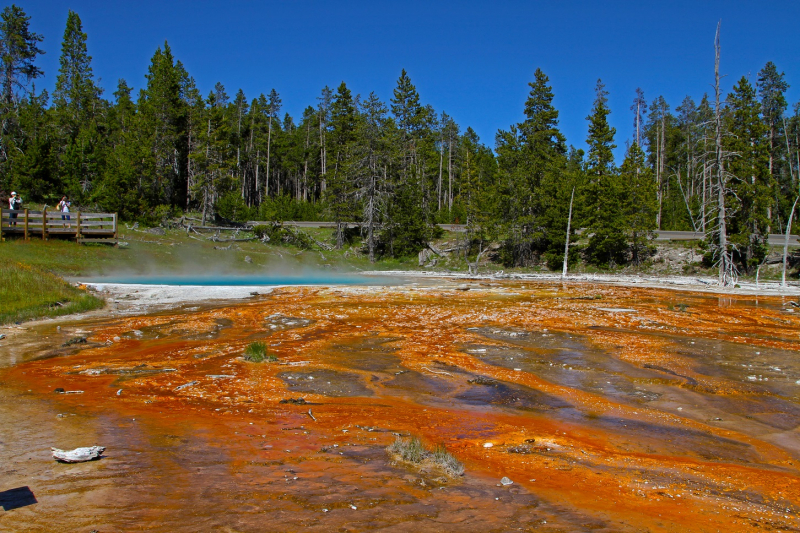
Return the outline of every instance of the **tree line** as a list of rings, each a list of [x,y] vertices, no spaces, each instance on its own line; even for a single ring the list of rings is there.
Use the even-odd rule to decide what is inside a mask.
[[[614,160],[618,133],[609,124],[608,93],[599,79],[588,118],[587,151],[568,145],[559,128],[559,115],[548,76],[538,68],[531,82],[521,121],[497,132],[493,149],[482,143],[472,128],[463,128],[448,115],[424,103],[405,69],[401,72],[389,103],[374,94],[354,95],[344,82],[333,89],[326,86],[298,118],[282,111],[281,95],[274,89],[250,99],[239,89],[232,97],[220,82],[205,96],[166,42],[152,55],[144,87],[136,95],[125,80],[120,80],[110,100],[96,82],[79,15],[68,12],[54,94],[36,90],[35,81],[44,74],[35,64],[43,38],[29,29],[30,16],[14,4],[3,10],[0,22],[2,93],[0,97],[0,190],[22,190],[27,199],[52,203],[65,193],[84,206],[117,212],[125,219],[158,220],[184,210],[200,211],[204,220],[327,220],[337,222],[337,247],[348,239],[347,223],[360,222],[369,258],[415,254],[435,236],[438,223],[466,223],[470,253],[482,253],[490,243],[500,243],[496,258],[511,267],[542,263],[561,266],[568,227],[586,229],[581,246],[572,246],[567,253],[604,267],[644,262],[651,253],[653,230],[692,230],[708,234],[709,259],[737,272],[750,272],[765,260],[768,233],[781,233],[793,215],[800,186],[800,103],[787,112],[785,75],[770,61],[759,72],[754,83],[743,75],[726,95],[704,95],[698,103],[688,96],[673,109],[661,95],[648,102],[642,90],[636,88],[631,106],[632,132],[621,163]]]

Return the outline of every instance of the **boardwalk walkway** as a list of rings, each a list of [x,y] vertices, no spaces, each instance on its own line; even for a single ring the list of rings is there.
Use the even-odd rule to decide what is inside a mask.
[[[0,240],[5,240],[5,236],[14,235],[21,236],[26,240],[33,236],[46,240],[52,237],[59,237],[73,239],[80,243],[93,242],[118,245],[117,222],[117,213],[92,213],[82,212],[62,213],[58,211],[50,212],[46,209],[42,211],[24,210],[13,211],[8,209],[1,209],[0,214]]]

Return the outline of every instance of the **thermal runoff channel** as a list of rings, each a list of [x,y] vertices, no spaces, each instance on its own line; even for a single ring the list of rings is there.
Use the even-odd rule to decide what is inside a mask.
[[[560,285],[498,281],[444,282],[390,286],[283,287],[234,305],[202,305],[146,315],[103,317],[56,326],[37,325],[37,338],[65,340],[81,335],[86,341],[48,350],[2,371],[3,394],[21,407],[0,416],[5,431],[15,424],[28,428],[6,446],[15,454],[47,443],[65,449],[89,443],[107,447],[100,461],[54,467],[51,458],[37,456],[8,475],[9,481],[32,486],[40,501],[35,512],[2,515],[4,527],[42,528],[57,521],[67,527],[188,531],[227,528],[238,531],[374,529],[487,531],[513,527],[549,531],[696,531],[793,530],[799,528],[800,480],[798,318],[785,298],[723,295],[578,283]]]

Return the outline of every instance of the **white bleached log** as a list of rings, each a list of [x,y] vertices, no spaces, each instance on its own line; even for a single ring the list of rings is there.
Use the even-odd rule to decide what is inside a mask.
[[[51,448],[53,457],[58,461],[68,463],[76,463],[89,461],[99,458],[105,450],[105,447],[97,446],[92,446],[90,447],[80,447],[73,450],[63,450],[55,448]]]

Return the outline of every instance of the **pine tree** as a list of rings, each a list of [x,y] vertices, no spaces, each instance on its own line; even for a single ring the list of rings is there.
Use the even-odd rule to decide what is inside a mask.
[[[645,154],[634,141],[628,152],[619,171],[621,184],[625,184],[623,196],[623,215],[630,235],[629,239],[631,255],[631,261],[638,266],[645,260],[650,253],[650,246],[649,242],[654,236],[656,211],[657,210],[655,182],[653,178],[652,170],[647,168],[645,164]]]
[[[774,63],[770,61],[765,66],[758,74],[757,88],[764,120],[768,129],[769,151],[769,174],[775,176],[773,169],[776,153],[780,151],[782,145],[781,140],[783,114],[788,106],[784,94],[789,89],[789,85],[784,79],[784,73],[778,71]]]
[[[185,176],[186,186],[186,200],[184,205],[186,209],[200,205],[201,197],[198,193],[199,189],[198,184],[201,179],[201,170],[198,165],[197,154],[203,151],[203,144],[202,140],[203,132],[207,127],[205,100],[196,86],[195,80],[187,74],[181,78],[181,94],[185,111],[185,142],[186,164]]]
[[[2,68],[2,94],[0,94],[0,190],[14,187],[14,159],[21,154],[26,154],[24,147],[31,135],[20,127],[20,101],[25,95],[28,83],[38,77],[43,75],[43,71],[34,64],[38,55],[45,53],[37,46],[44,38],[31,31],[29,25],[30,17],[19,7],[13,4],[4,8],[0,17],[0,68]],[[31,164],[40,168],[46,167],[45,160],[48,156],[44,156],[41,164],[33,162],[28,156],[26,166],[30,169]],[[41,102],[32,91],[28,102]],[[27,194],[36,194],[29,190]],[[41,177],[41,172],[35,173]],[[43,95],[46,102],[47,96]]]
[[[775,197],[773,201],[767,207],[767,217],[770,221],[771,226],[773,223],[773,207],[780,209],[785,213],[791,201],[793,188],[791,182],[792,173],[786,169],[783,163],[787,154],[784,139],[783,115],[787,107],[787,102],[784,95],[789,88],[789,84],[784,80],[784,73],[778,71],[774,63],[770,61],[765,66],[758,74],[757,87],[760,100],[763,119],[766,124],[769,149],[769,164],[768,169],[771,179],[785,192],[784,196],[785,200],[782,206],[779,197]]]
[[[186,110],[181,91],[181,72],[172,55],[169,45],[165,42],[163,49],[158,48],[153,56],[146,77],[148,86],[140,92],[137,107],[139,112],[138,129],[138,137],[143,149],[147,152],[139,178],[140,188],[147,199],[149,205],[185,205],[186,180],[181,171],[185,169],[186,145],[184,141]]]
[[[353,220],[354,209],[353,200],[355,186],[353,178],[355,171],[354,167],[355,163],[354,156],[358,118],[352,94],[343,81],[339,86],[332,102],[330,111],[331,143],[331,149],[334,156],[333,168],[329,175],[326,193],[328,208],[333,220],[336,224],[336,248],[340,250],[344,243],[346,222]]]
[[[103,145],[105,126],[102,122],[104,102],[100,97],[102,90],[95,85],[91,62],[86,43],[87,35],[83,32],[81,20],[75,12],[69,11],[61,49],[60,66],[54,93],[54,101],[60,136],[60,169],[63,191],[73,196],[85,197],[94,183],[101,175],[104,162]]]
[[[141,161],[143,154],[140,144],[137,139],[137,124],[136,107],[131,98],[131,88],[124,79],[120,79],[114,95],[116,103],[110,110],[108,124],[108,153],[102,178],[93,191],[92,200],[104,210],[118,213],[123,219],[135,219],[148,209],[138,185],[138,177],[141,172]]]
[[[280,112],[282,101],[277,91],[273,87],[268,96],[266,110],[268,121],[267,153],[265,175],[265,198],[269,198],[270,194],[271,162],[271,153],[273,128],[279,128],[279,124],[275,124]]]
[[[622,201],[624,191],[615,168],[613,154],[615,129],[609,126],[607,118],[610,112],[607,102],[607,92],[599,79],[595,88],[596,96],[591,113],[587,118],[589,122],[589,131],[587,142],[589,149],[587,157],[586,170],[587,174],[586,195],[587,220],[592,234],[587,247],[588,258],[593,263],[609,267],[626,262],[628,245],[626,233],[626,225]]]
[[[20,101],[17,108],[18,119],[17,126],[24,134],[14,146],[16,152],[13,161],[13,175],[9,188],[24,190],[30,199],[49,200],[54,196],[52,177],[57,175],[57,166],[55,158],[55,147],[58,141],[47,106],[49,97],[46,90],[37,96],[34,87],[29,96]]]
[[[561,181],[561,175],[566,165],[566,155],[565,139],[558,129],[558,112],[552,104],[554,96],[547,76],[538,68],[534,75],[534,81],[529,83],[530,91],[525,104],[525,120],[514,126],[507,132],[499,132],[497,140],[498,161],[501,179],[504,183],[505,198],[502,202],[506,229],[506,240],[503,252],[505,262],[514,265],[530,264],[543,251],[549,250],[552,244],[551,233],[561,234],[561,222],[552,216],[546,220],[542,218],[550,199],[544,192],[547,187],[549,194],[558,194],[557,189],[552,187]]]
[[[767,251],[767,242],[769,224],[768,209],[772,202],[774,183],[769,173],[769,144],[767,127],[760,118],[761,107],[756,98],[756,92],[746,78],[742,77],[727,99],[728,107],[725,117],[725,128],[729,135],[725,136],[725,149],[736,154],[728,166],[728,171],[736,178],[727,202],[728,209],[731,213],[728,228],[730,242],[735,250],[734,257],[745,272],[749,272],[763,260]]]
[[[231,142],[231,126],[228,114],[228,105],[229,99],[222,84],[218,82],[208,96],[206,100],[206,109],[204,114],[205,124],[205,131],[201,130],[198,141],[198,150],[192,156],[198,165],[198,177],[195,184],[194,195],[200,199],[203,225],[210,216],[217,215],[217,203],[226,193],[231,191],[232,177],[235,166],[234,151]]]
[[[0,57],[2,64],[2,104],[9,107],[19,100],[19,91],[25,91],[28,82],[45,74],[42,70],[34,64],[38,55],[46,53],[37,46],[44,38],[40,35],[30,31],[29,23],[30,17],[19,7],[13,4],[4,8],[0,18]]]
[[[430,237],[431,232],[423,205],[423,179],[419,148],[420,141],[426,133],[430,118],[425,108],[420,105],[419,95],[407,74],[403,68],[391,101],[391,109],[400,132],[400,172],[392,184],[392,200],[388,206],[388,222],[382,236],[393,256],[403,256],[415,254],[423,247]]]
[[[417,91],[406,71],[402,69],[401,74],[397,81],[397,86],[393,92],[393,97],[391,100],[391,108],[398,126],[407,136],[412,137],[420,131],[424,126],[424,110],[420,104],[420,99]]]
[[[362,106],[360,119],[357,123],[359,127],[355,158],[357,162],[355,169],[356,196],[360,199],[362,207],[362,220],[366,226],[366,245],[370,262],[375,262],[377,244],[376,231],[385,211],[388,187],[387,170],[391,162],[391,149],[387,135],[389,121],[387,107],[374,93],[370,93]]]

